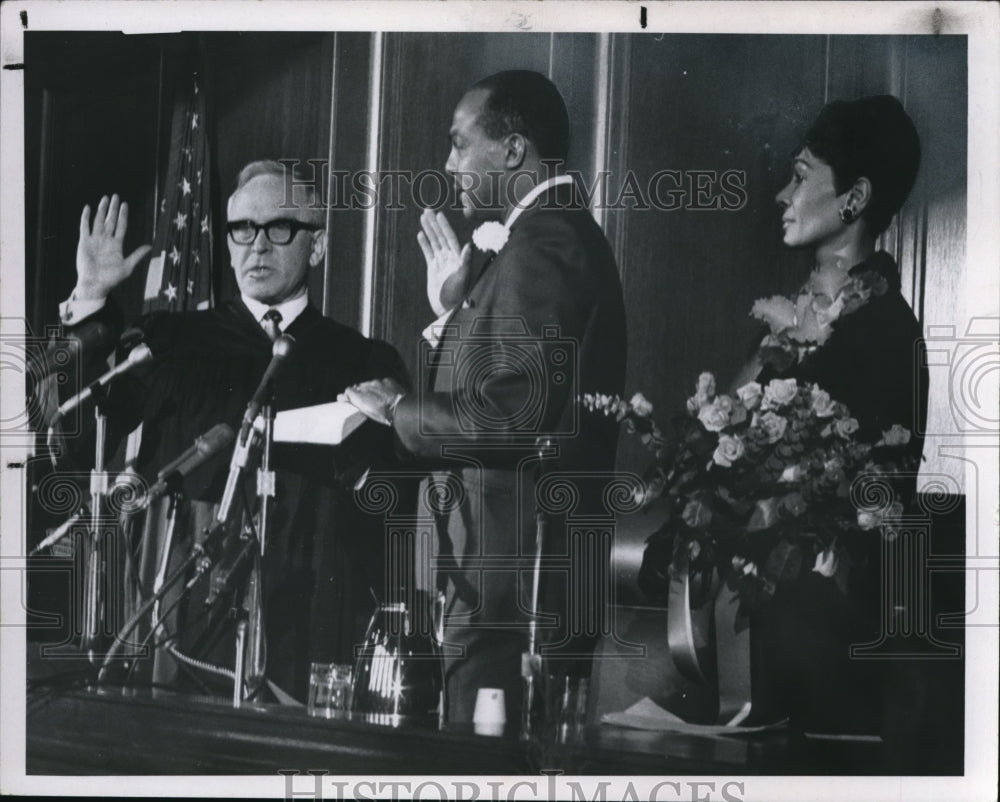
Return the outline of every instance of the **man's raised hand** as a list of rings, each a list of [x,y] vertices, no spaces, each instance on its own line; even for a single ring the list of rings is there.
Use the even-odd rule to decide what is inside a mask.
[[[421,216],[421,231],[416,235],[427,265],[427,294],[429,302],[435,314],[440,315],[461,301],[470,262],[471,248],[469,244],[462,248],[451,226],[442,212],[435,213],[428,209]]]
[[[77,252],[77,284],[74,296],[77,300],[103,299],[117,286],[130,276],[136,266],[151,250],[151,245],[142,245],[126,257],[123,254],[123,242],[127,229],[128,207],[115,193],[110,199],[106,196],[102,197],[91,222],[91,211],[89,205],[83,208],[80,223],[80,234]]]

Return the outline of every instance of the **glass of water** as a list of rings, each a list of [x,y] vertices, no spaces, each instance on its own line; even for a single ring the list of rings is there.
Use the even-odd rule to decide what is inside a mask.
[[[311,663],[308,704],[307,708],[309,715],[330,718],[339,713],[345,714],[350,710],[352,681],[352,666],[333,663]]]

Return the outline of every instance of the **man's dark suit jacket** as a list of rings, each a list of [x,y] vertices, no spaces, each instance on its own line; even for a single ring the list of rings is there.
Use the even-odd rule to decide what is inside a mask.
[[[625,316],[619,275],[609,243],[571,185],[547,190],[513,222],[508,241],[492,259],[480,255],[466,300],[451,316],[438,349],[425,356],[421,392],[402,400],[395,410],[394,429],[402,445],[411,453],[438,462],[457,489],[456,501],[438,523],[438,585],[446,590],[446,643],[465,649],[464,658],[447,651],[449,711],[452,720],[470,720],[478,686],[503,687],[506,692],[508,719],[518,711],[520,653],[524,648],[536,528],[535,478],[538,467],[536,437],[549,435],[559,454],[546,471],[566,475],[580,500],[561,512],[579,515],[602,503],[601,492],[614,469],[618,427],[614,419],[583,414],[578,395],[588,391],[619,395],[623,390],[626,348]],[[583,614],[587,604],[603,605],[607,598],[583,598],[572,612],[567,601],[567,583],[580,583],[563,568],[545,577],[546,609],[560,616],[541,625],[540,637],[550,644],[567,648],[568,612]],[[550,516],[548,554],[567,554],[565,516]],[[547,509],[559,509],[554,488]],[[519,556],[520,572],[510,567],[510,558]],[[597,589],[583,588],[584,597]]]

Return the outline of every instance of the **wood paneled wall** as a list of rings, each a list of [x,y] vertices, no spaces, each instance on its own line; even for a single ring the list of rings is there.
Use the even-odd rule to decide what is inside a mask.
[[[216,131],[216,160],[224,213],[225,200],[233,189],[239,169],[249,161],[265,158],[299,160],[304,166],[310,159],[325,162],[329,160],[332,81],[333,38],[331,34],[298,33],[292,34],[255,33],[235,34],[203,34],[211,114]],[[221,278],[222,298],[238,293],[226,252]],[[325,278],[324,271],[316,269],[311,276],[312,298],[321,298]]]
[[[680,408],[700,370],[713,370],[723,385],[734,377],[759,329],[747,314],[755,297],[792,290],[806,277],[809,256],[783,249],[774,196],[787,179],[791,154],[805,128],[827,100],[888,92],[900,95],[921,132],[925,159],[911,200],[882,242],[900,260],[905,290],[924,326],[966,326],[956,289],[965,281],[966,51],[964,37],[759,36],[725,35],[326,33],[197,34],[204,53],[217,138],[217,165],[223,196],[230,191],[239,165],[255,157],[306,159],[352,175],[359,172],[444,170],[452,111],[468,84],[499,69],[529,68],[551,75],[566,97],[572,121],[571,169],[579,170],[589,187],[603,170],[612,202],[631,177],[642,193],[660,170],[680,171],[680,209],[646,208],[633,196],[595,211],[616,250],[629,314],[628,389],[644,391],[664,416]],[[156,172],[164,167],[156,152],[168,55],[196,36],[124,37],[118,34],[35,34],[26,35],[28,306],[36,325],[53,320],[55,304],[73,285],[73,259],[79,208],[104,192],[119,191],[134,205],[129,247],[151,238]],[[424,293],[424,264],[415,239],[421,207],[405,186],[401,208],[331,208],[328,263],[313,276],[312,295],[328,314],[388,340],[401,350],[416,375],[418,334],[433,317]],[[737,172],[745,198],[736,209],[697,209],[691,182],[703,182],[710,198],[718,194],[718,175]],[[956,432],[948,387],[931,385],[931,432]],[[961,467],[938,459],[930,440],[926,470],[960,478]],[[635,470],[646,458],[636,445],[625,441],[620,452],[620,467]],[[126,306],[139,311],[142,276],[125,286]],[[447,212],[464,242],[471,232],[456,209]],[[222,266],[223,296],[234,292],[231,270]]]
[[[25,220],[26,226],[25,309],[36,333],[58,321],[57,303],[67,297],[75,285],[75,258],[81,210],[86,203],[93,209],[101,195],[117,192],[130,203],[130,228],[125,245],[130,249],[151,240],[157,161],[157,134],[159,121],[160,49],[150,38],[103,33],[62,33],[42,32],[25,34]],[[134,276],[123,290],[123,295],[141,297],[143,276]]]

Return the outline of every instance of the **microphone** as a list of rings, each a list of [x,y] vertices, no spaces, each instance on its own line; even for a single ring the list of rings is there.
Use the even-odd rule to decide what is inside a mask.
[[[146,338],[146,333],[142,328],[135,326],[127,329],[122,333],[119,339],[119,347],[124,350],[134,348],[138,343],[143,342]],[[162,355],[161,350],[158,346],[155,350],[158,355]]]
[[[245,442],[248,434],[263,405],[267,402],[271,384],[283,368],[285,362],[292,352],[295,345],[295,339],[291,335],[283,334],[275,340],[272,350],[272,359],[266,370],[256,391],[248,405],[243,418],[240,433],[240,443]]]
[[[29,378],[38,383],[57,370],[70,370],[73,366],[74,360],[78,359],[81,353],[101,346],[110,340],[110,329],[105,323],[97,321],[89,321],[79,325],[73,333],[50,342],[44,350],[29,360],[28,369]]]
[[[50,425],[50,429],[60,420],[80,405],[84,404],[116,378],[138,365],[149,361],[153,358],[153,354],[148,345],[142,343],[132,350],[126,359],[104,374],[89,386],[69,399],[59,407]]]
[[[138,509],[146,509],[153,501],[171,491],[181,480],[235,440],[235,434],[231,426],[225,423],[220,423],[196,439],[194,443],[179,456],[169,463],[158,473],[156,482],[150,488],[143,503]]]

